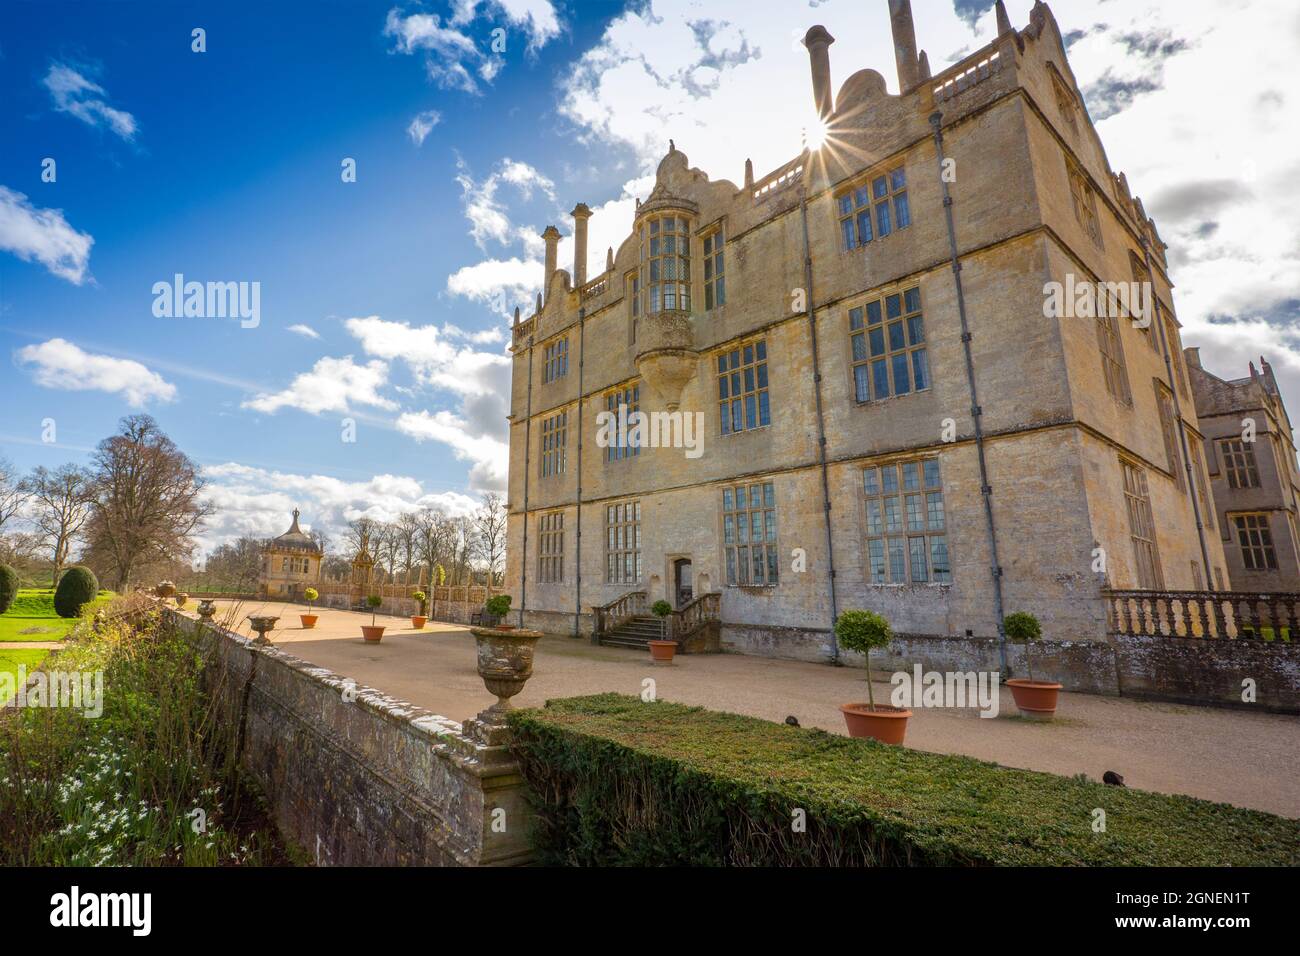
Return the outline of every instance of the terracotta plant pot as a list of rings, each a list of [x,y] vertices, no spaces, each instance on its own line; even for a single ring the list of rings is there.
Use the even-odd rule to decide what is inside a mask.
[[[878,705],[873,709],[869,703],[851,703],[842,705],[840,709],[844,716],[850,737],[859,738],[871,738],[887,744],[900,745],[904,742],[908,719],[912,716],[912,711],[887,705]]]
[[[318,615],[314,614],[301,614],[300,617],[301,624],[303,629],[310,629],[314,628],[318,620]]]
[[[1011,690],[1016,705],[1022,716],[1037,720],[1050,720],[1054,717],[1057,706],[1058,694],[1063,685],[1055,682],[1013,678],[1004,682]]]
[[[418,630],[423,629],[427,621],[426,616],[414,615],[410,617],[412,628]]]
[[[361,629],[365,642],[378,643],[381,641],[386,626],[367,626],[363,625]]]
[[[671,663],[674,658],[677,647],[676,641],[652,640],[648,642],[651,651],[652,661],[656,662]]]

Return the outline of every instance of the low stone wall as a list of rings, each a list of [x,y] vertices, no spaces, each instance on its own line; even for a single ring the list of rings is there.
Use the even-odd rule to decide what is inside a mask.
[[[1300,713],[1300,644],[1249,640],[1115,635],[1105,640],[1042,641],[1032,647],[1034,675],[1057,680],[1069,691],[1207,705],[1248,707],[1284,713]],[[918,662],[927,671],[997,671],[1000,665],[997,638],[899,634],[888,651],[872,653],[872,668],[886,671],[909,670]],[[826,663],[830,652],[830,631],[723,623],[723,648],[760,656]],[[1008,665],[1013,676],[1026,677],[1025,652],[1022,645],[1007,645]],[[1253,679],[1257,699],[1252,703],[1242,701],[1243,682]],[[861,655],[842,651],[841,662],[861,667]]]
[[[1288,643],[1239,640],[1127,636],[1113,636],[1120,694],[1127,696],[1192,703],[1206,703],[1295,714],[1300,712],[1300,646],[1294,641]],[[1248,681],[1252,682],[1255,701],[1242,700]]]
[[[528,862],[530,813],[515,762],[500,740],[478,734],[475,722],[460,724],[363,686],[288,654],[166,608],[164,614],[201,649],[208,664],[208,684],[240,726],[241,762],[266,792],[273,815],[285,836],[307,850],[320,865],[510,865]]]

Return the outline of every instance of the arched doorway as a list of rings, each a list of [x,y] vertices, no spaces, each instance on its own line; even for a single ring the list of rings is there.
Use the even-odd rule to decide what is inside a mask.
[[[673,563],[673,571],[675,608],[680,609],[693,599],[693,585],[692,562],[690,558],[678,558]]]

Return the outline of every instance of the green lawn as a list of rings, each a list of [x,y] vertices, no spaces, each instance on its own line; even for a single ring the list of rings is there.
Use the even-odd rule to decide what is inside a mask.
[[[0,644],[7,642],[62,641],[78,620],[60,618],[53,609],[53,589],[20,589],[14,603],[4,614],[0,614]],[[95,603],[100,603],[111,597],[111,592],[101,591]]]
[[[22,649],[7,649],[0,648],[0,674],[9,673],[12,677],[12,681],[7,681],[0,677],[0,705],[4,704],[10,695],[6,690],[7,686],[12,686],[16,689],[19,666],[25,666],[28,677],[31,673],[50,652],[46,650]]]

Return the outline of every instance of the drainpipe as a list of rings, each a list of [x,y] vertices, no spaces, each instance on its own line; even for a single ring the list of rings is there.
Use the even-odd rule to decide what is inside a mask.
[[[933,131],[945,212],[950,251],[951,266],[955,283],[965,361],[981,484],[981,488],[992,559],[991,573],[993,586],[1000,664],[1004,678],[1008,673],[1002,585],[1002,569],[1000,565],[992,503],[992,487],[989,482],[982,424],[982,409],[979,402],[971,345],[972,335],[969,330],[954,219],[953,202],[947,182],[944,177],[944,156],[941,112],[936,111],[929,118]]]
[[[1182,415],[1172,360],[1159,300],[1154,283],[1154,271],[1148,236],[1143,230],[1142,244],[1146,269],[1151,282],[1152,301],[1162,354],[1171,391],[1186,475],[1188,494],[1191,499],[1200,549],[1204,563],[1206,584],[1209,591],[1215,591],[1212,567],[1210,561],[1204,526],[1197,495],[1199,484],[1194,478],[1185,424]]]
[[[582,483],[583,419],[583,370],[585,359],[585,306],[579,307],[578,403],[576,485],[575,581],[574,638],[580,637],[581,593],[581,548],[582,524],[581,517]]]
[[[526,605],[526,590],[528,559],[529,486],[530,466],[531,406],[532,391],[534,335],[529,335],[527,357],[528,365],[525,434],[525,445],[523,538],[521,556],[521,597],[518,622],[520,628],[524,628],[524,613]]]
[[[838,642],[833,628],[838,617],[838,610],[832,533],[831,504],[828,473],[827,450],[822,394],[822,378],[819,366],[818,340],[814,314],[813,269],[809,237],[806,190],[806,181],[801,187],[800,204],[804,258],[804,272],[806,299],[806,313],[810,332],[811,352],[814,375],[815,397],[818,431],[818,451],[821,475],[826,542],[828,558],[831,622],[830,632],[831,664],[839,666],[840,660]]]

